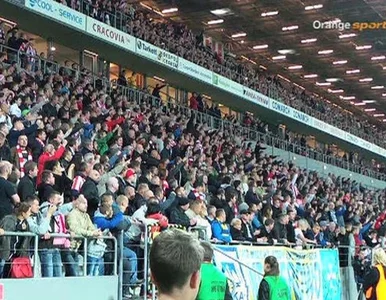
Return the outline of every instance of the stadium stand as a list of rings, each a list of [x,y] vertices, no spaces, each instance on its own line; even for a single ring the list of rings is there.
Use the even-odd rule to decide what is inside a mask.
[[[365,119],[358,119],[343,109],[327,101],[303,90],[294,88],[278,77],[264,73],[248,64],[240,64],[231,57],[221,58],[209,48],[204,46],[202,33],[197,35],[183,24],[173,23],[156,20],[151,17],[151,13],[143,10],[138,7],[117,1],[108,5],[103,1],[98,1],[94,3],[82,2],[64,1],[68,6],[100,21],[124,31],[177,55],[249,87],[328,123],[379,145],[384,146],[385,132],[373,126]]]
[[[281,147],[292,152],[318,159],[319,152],[306,147],[299,137],[286,142],[255,117],[246,116],[242,123],[222,117],[215,106],[201,110],[192,100],[189,107],[162,101],[156,93],[129,87],[126,78],[121,78],[116,85],[77,66],[69,67],[38,56],[32,42],[14,29],[0,35],[0,87],[0,278],[17,277],[15,272],[16,258],[29,258],[32,234],[38,235],[34,243],[39,255],[34,257],[33,272],[45,277],[103,276],[117,273],[117,259],[120,255],[123,286],[121,297],[131,299],[137,294],[147,297],[147,247],[142,245],[166,228],[177,227],[192,231],[200,237],[219,244],[242,243],[249,245],[282,245],[294,247],[312,246],[331,249],[338,246],[341,267],[347,267],[352,257],[358,286],[364,283],[369,249],[379,246],[386,248],[386,191],[367,188],[365,182],[356,182],[336,174],[321,175],[314,171],[299,168],[296,163],[265,153],[266,145]],[[152,23],[142,12],[124,2],[97,2],[80,7],[77,1],[60,1],[95,18],[126,31],[270,96],[277,92],[286,104],[331,122],[344,130],[356,129],[354,133],[366,138],[370,135],[383,144],[384,133],[346,114],[324,101],[294,90],[290,91],[279,80],[228,59],[221,62],[205,49],[193,33],[180,25]],[[345,159],[331,159],[329,163],[368,175],[367,165],[354,156]],[[79,265],[79,256],[88,256]],[[187,47],[178,46],[181,38]],[[122,245],[114,244],[121,239]],[[252,140],[256,146],[247,143]]]

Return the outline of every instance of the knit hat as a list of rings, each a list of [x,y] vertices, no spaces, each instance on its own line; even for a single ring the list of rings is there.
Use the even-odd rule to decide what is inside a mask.
[[[135,172],[133,169],[128,169],[125,175],[126,180],[127,179],[129,179],[134,176],[135,176],[136,173]]]
[[[184,197],[179,197],[178,201],[179,205],[180,206],[184,206],[188,204],[190,202],[188,198]]]

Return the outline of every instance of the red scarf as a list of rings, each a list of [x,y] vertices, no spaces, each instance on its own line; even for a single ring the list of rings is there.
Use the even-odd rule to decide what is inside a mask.
[[[18,144],[16,147],[17,154],[18,154],[20,169],[21,176],[22,178],[25,174],[24,173],[24,166],[27,161],[32,161],[32,156],[30,152],[25,149],[23,151]],[[27,158],[26,160],[25,156],[26,154]]]

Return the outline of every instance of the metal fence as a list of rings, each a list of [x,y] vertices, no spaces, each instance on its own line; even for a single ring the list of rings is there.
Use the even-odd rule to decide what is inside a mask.
[[[81,236],[66,234],[61,234],[51,233],[49,237],[41,236],[28,232],[6,232],[0,239],[3,247],[0,250],[3,253],[9,253],[9,257],[0,261],[0,278],[10,278],[9,272],[12,266],[13,259],[17,257],[25,257],[30,258],[33,276],[35,278],[41,277],[84,276],[97,276],[104,272],[105,267],[109,267],[111,271],[109,275],[117,275],[117,263],[118,259],[117,244],[117,239],[113,236],[101,236],[97,238],[88,238]],[[42,246],[41,244],[46,238],[53,239],[57,238],[64,239],[80,240],[82,246],[78,249],[72,249],[69,247],[51,245],[47,245]],[[101,257],[96,257],[95,251],[91,251],[90,243],[100,243],[99,249],[103,249]],[[104,254],[112,254],[112,260],[108,262],[103,261]],[[112,241],[112,247],[108,249],[107,245],[103,245],[106,240]],[[10,245],[22,245],[17,248]]]

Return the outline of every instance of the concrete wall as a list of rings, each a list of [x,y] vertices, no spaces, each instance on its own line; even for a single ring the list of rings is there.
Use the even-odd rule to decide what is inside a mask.
[[[77,277],[55,278],[12,279],[0,280],[0,290],[2,284],[3,296],[2,300],[87,300],[118,300],[118,276],[104,276],[102,277]]]

